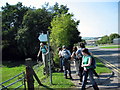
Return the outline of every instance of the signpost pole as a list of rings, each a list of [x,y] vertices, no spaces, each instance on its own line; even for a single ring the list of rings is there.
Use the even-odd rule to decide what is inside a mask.
[[[48,55],[49,67],[50,80],[51,85],[52,83],[52,74],[51,69],[51,65],[50,52],[50,45],[49,36],[49,32],[47,30],[48,42],[48,53],[49,51]]]
[[[46,68],[47,66],[49,61],[49,69],[50,81],[51,85],[52,83],[52,78],[51,65],[50,52],[50,45],[49,36],[49,32],[47,30],[47,34],[43,34],[43,33],[39,35],[38,40],[39,38],[40,42],[48,42],[48,61],[45,63],[47,63]]]

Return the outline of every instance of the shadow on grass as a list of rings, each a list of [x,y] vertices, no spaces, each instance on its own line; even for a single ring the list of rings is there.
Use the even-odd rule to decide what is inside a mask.
[[[8,67],[8,68],[17,67],[23,65],[25,65],[25,61],[19,61],[15,60],[17,61],[2,61],[2,65]],[[33,65],[36,65],[37,63],[38,62],[33,62]]]
[[[54,85],[68,85],[70,84],[51,84]],[[75,85],[70,85],[72,86],[73,86]]]
[[[103,65],[97,65],[97,67],[106,67]]]
[[[2,61],[2,65],[10,68],[18,66],[24,65],[26,64],[22,61]]]
[[[53,89],[45,85],[43,85],[41,86],[49,90],[56,90],[54,89]]]

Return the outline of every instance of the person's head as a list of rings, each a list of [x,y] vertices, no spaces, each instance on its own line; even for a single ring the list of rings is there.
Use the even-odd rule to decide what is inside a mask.
[[[80,44],[80,48],[85,48],[85,45],[82,41]]]
[[[58,51],[62,50],[62,48],[60,47],[58,47]]]
[[[40,43],[40,46],[44,46],[44,44],[42,43]]]
[[[87,48],[83,48],[85,49],[82,49],[82,54],[85,55],[90,55],[90,53],[88,49]]]
[[[66,49],[66,46],[64,45],[63,44],[62,49]]]
[[[73,51],[77,51],[77,47],[75,45],[73,48]]]

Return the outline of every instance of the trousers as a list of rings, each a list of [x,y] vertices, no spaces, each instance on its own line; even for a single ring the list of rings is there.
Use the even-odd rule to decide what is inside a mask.
[[[88,69],[87,71],[83,71],[83,75],[82,86],[81,90],[85,90],[86,85],[87,81],[87,77],[89,76],[90,82],[91,82],[94,89],[95,90],[99,90],[99,89],[96,82],[95,81],[93,77],[93,73],[92,69]]]
[[[63,60],[64,62],[63,66],[64,64],[64,75],[67,76],[67,69],[69,73],[70,78],[71,76],[71,72],[70,65],[70,61],[64,58]]]

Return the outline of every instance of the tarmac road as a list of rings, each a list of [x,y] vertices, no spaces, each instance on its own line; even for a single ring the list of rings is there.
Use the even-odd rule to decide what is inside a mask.
[[[102,49],[98,47],[99,48],[91,48],[92,53],[99,56],[101,58],[102,58],[106,60],[120,69],[120,59],[119,61],[120,57],[120,49],[117,48],[113,49]]]
[[[91,48],[92,53],[96,56],[100,58],[104,61],[104,60],[109,64],[116,69],[115,72],[116,74],[116,72],[120,74],[120,59],[119,61],[120,57],[120,49],[117,48],[113,49],[102,49],[98,47],[94,48]]]
[[[118,89],[119,87],[119,90],[120,90],[120,59],[119,61],[120,57],[120,49],[116,48],[117,49],[102,49],[98,47],[94,47],[96,48],[89,48],[93,54],[95,56],[101,59],[102,62],[114,72],[114,76],[110,78],[109,82],[106,84],[106,88],[108,85],[109,89],[113,89],[114,90],[116,87]]]

